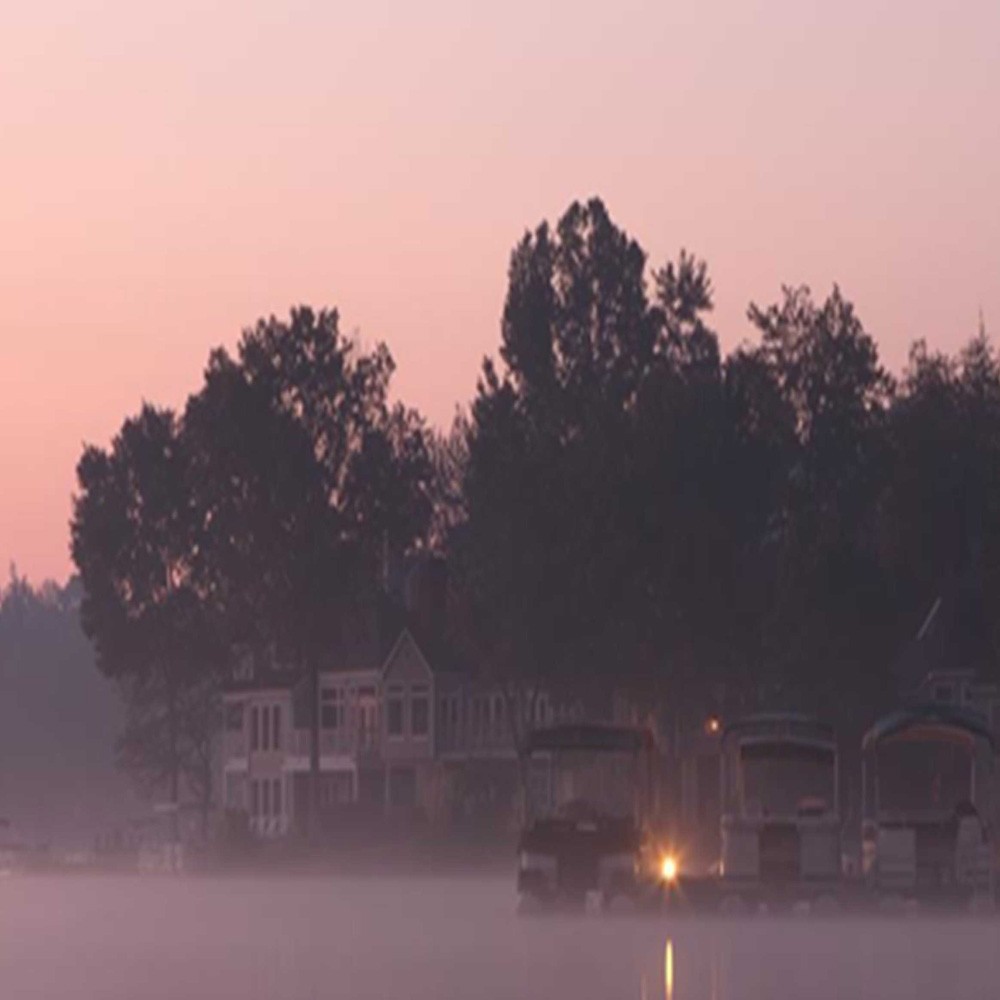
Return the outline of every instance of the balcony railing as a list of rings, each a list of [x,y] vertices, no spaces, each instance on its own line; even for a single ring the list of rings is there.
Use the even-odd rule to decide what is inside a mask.
[[[289,829],[289,817],[282,815],[278,816],[251,816],[249,820],[250,831],[256,836],[267,839],[279,837],[287,833]]]

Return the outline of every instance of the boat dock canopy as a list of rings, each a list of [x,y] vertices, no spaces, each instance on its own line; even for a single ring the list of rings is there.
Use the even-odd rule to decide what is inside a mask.
[[[795,713],[764,713],[744,717],[729,724],[723,732],[723,741],[736,740],[740,743],[765,742],[772,744],[783,742],[835,748],[836,741],[834,727],[811,716]]]
[[[592,724],[572,724],[555,726],[532,731],[528,738],[528,752],[567,750],[619,751],[632,752],[653,748],[654,740],[649,730],[635,727]]]
[[[985,717],[979,713],[967,708],[945,703],[925,703],[906,707],[888,714],[874,724],[865,735],[862,741],[862,749],[867,751],[882,741],[914,729],[929,733],[935,730],[957,732],[986,741],[993,752],[997,750],[996,741]]]

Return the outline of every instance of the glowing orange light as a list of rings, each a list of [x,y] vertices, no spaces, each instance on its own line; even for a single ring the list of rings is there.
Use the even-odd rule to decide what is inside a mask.
[[[721,725],[720,720],[716,717],[713,716],[708,718],[705,723],[705,731],[709,734],[715,735],[720,731]]]

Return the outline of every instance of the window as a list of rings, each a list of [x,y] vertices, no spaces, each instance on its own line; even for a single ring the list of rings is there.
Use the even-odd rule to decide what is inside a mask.
[[[403,706],[402,689],[398,686],[388,687],[386,702],[386,720],[387,734],[392,737],[399,737],[403,735]]]
[[[321,691],[321,725],[322,729],[335,730],[342,727],[343,721],[343,713],[344,705],[341,690],[337,688],[328,688]]]
[[[260,797],[259,788],[260,782],[256,781],[251,781],[251,815],[256,816],[260,814]]]
[[[494,719],[495,729],[497,733],[503,733],[505,728],[505,703],[502,695],[495,696],[494,711]]]
[[[377,726],[377,702],[374,688],[362,688],[359,692],[357,711],[358,711],[358,740],[361,747],[365,749],[371,749],[376,745],[378,737]]]
[[[259,709],[256,705],[251,708],[251,750],[256,751],[260,749],[259,713]]]
[[[270,803],[271,782],[267,780],[260,781],[261,789],[261,813],[264,817],[271,815],[271,801]]]
[[[273,814],[276,816],[282,816],[282,787],[280,779],[273,779],[272,802]]]
[[[273,749],[277,750],[281,749],[281,705],[274,705],[272,708],[272,737]]]
[[[235,702],[227,704],[225,712],[225,727],[228,732],[241,732],[243,728],[243,713],[244,707],[242,702]]]
[[[427,737],[429,730],[429,699],[426,686],[414,686],[411,690],[411,734],[415,737]]]
[[[270,725],[271,715],[268,706],[261,706],[260,710],[261,726],[261,750],[266,751],[271,750],[271,738],[270,740],[271,729]]]

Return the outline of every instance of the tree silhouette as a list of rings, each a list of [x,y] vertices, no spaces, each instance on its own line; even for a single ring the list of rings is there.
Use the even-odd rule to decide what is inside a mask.
[[[423,423],[415,412],[387,401],[394,363],[383,345],[365,354],[340,333],[337,312],[293,309],[287,322],[271,318],[244,332],[235,359],[222,350],[212,354],[201,391],[190,399],[185,415],[194,471],[192,492],[202,532],[197,563],[198,575],[224,624],[228,643],[272,656],[291,671],[291,680],[307,676],[311,698],[311,817],[315,817],[319,767],[318,683],[320,671],[334,664],[374,602],[387,563],[423,540],[431,514],[431,468]]]
[[[213,632],[206,620],[206,608],[194,574],[197,520],[189,488],[188,455],[176,414],[145,405],[137,416],[125,421],[109,450],[87,447],[77,468],[79,491],[73,503],[72,550],[83,588],[81,615],[83,630],[94,643],[99,670],[119,682],[134,715],[125,762],[137,772],[165,782],[169,801],[178,806],[186,762],[182,746],[183,704],[191,686],[202,684],[217,662]],[[134,711],[150,690],[156,690],[160,717],[155,727],[142,724],[152,716]],[[212,738],[208,729],[199,735],[202,742]]]

